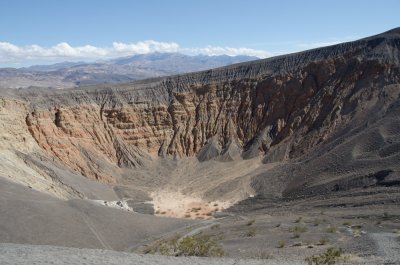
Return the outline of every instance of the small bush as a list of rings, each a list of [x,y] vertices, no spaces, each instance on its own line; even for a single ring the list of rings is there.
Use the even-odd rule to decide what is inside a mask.
[[[288,231],[293,233],[293,238],[299,238],[301,234],[307,231],[307,228],[305,227],[295,226],[297,227],[293,227],[289,229],[290,230]]]
[[[254,224],[255,222],[255,220],[253,219],[247,222],[247,226],[250,226]]]
[[[310,257],[308,257],[304,260],[309,264],[307,265],[333,265],[338,264],[343,253],[342,249],[330,248],[324,253],[319,255],[314,255]]]
[[[206,235],[201,235],[189,236],[182,238],[178,235],[173,238],[169,240],[165,240],[160,243],[155,247],[153,251],[147,253],[158,253],[162,255],[175,256],[188,256],[211,257],[220,257],[225,255],[223,248],[219,245],[217,241],[210,236]]]
[[[154,247],[146,245],[147,246],[144,246],[142,253],[145,254],[154,254],[156,249]]]
[[[353,237],[361,237],[361,233],[362,234],[360,229],[356,228],[358,229],[354,229],[353,232]]]
[[[279,241],[278,248],[284,248],[285,244],[285,242],[283,241]]]
[[[177,248],[178,242],[181,236],[178,234],[171,239],[169,240],[162,240],[160,244],[155,246],[153,251],[151,252],[154,253],[159,253],[162,255],[173,255],[177,252]]]
[[[273,257],[273,255],[264,251],[261,251],[253,258],[258,259],[272,259]]]
[[[316,219],[315,218],[313,222],[314,226],[317,226],[321,224],[322,220],[317,218]]]
[[[212,226],[211,227],[212,230],[217,229],[218,229],[220,228],[220,224],[216,224]]]
[[[333,225],[330,225],[327,229],[326,231],[329,233],[336,233],[337,232],[337,228]]]
[[[294,222],[296,223],[300,223],[302,221],[302,217],[298,217]]]
[[[255,228],[251,228],[247,230],[245,234],[245,237],[254,237],[256,234],[256,230]]]
[[[224,251],[220,245],[214,240],[210,236],[204,235],[200,235],[196,236],[184,237],[180,243],[179,242],[178,249],[181,256],[202,256],[200,257],[213,256],[220,257],[225,255]]]
[[[330,241],[328,239],[322,238],[324,239],[320,239],[318,243],[318,245],[325,245]]]
[[[390,215],[386,212],[384,212],[383,215],[383,219],[387,220],[390,219]]]
[[[298,232],[302,233],[307,231],[307,228],[306,227],[297,226],[289,228],[289,232]]]

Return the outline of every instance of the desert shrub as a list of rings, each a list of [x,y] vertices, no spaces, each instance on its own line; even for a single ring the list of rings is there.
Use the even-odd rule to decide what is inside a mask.
[[[220,245],[213,239],[207,235],[198,235],[196,236],[191,236],[183,238],[178,244],[178,248],[180,256],[197,256],[204,257],[209,256],[220,257],[225,255],[224,251]]]
[[[211,227],[212,230],[217,229],[221,228],[220,227],[220,224],[215,224],[212,226]]]
[[[285,244],[285,242],[283,241],[279,241],[278,246],[278,248],[284,248]]]
[[[289,232],[298,232],[303,233],[307,231],[307,228],[305,227],[300,226],[297,226],[289,228]]]
[[[152,246],[147,245],[145,246],[144,247],[142,251],[143,254],[154,254],[156,250],[157,249]]]
[[[258,254],[253,257],[256,259],[272,259],[273,257],[273,255],[269,253],[264,251],[259,251],[261,252],[257,253]]]
[[[353,232],[353,237],[361,237],[362,233],[360,229],[356,228],[358,229],[354,229]]]
[[[327,229],[326,231],[329,233],[336,233],[337,229],[334,225],[330,225]]]
[[[327,239],[323,238],[319,240],[318,245],[325,245],[330,241]]]
[[[178,242],[181,237],[179,234],[176,234],[172,239],[166,240],[162,240],[158,245],[154,246],[152,253],[158,253],[162,255],[175,255],[176,252],[177,254],[177,248]]]
[[[324,253],[319,255],[314,255],[310,257],[308,257],[304,260],[309,264],[307,265],[333,265],[338,264],[343,253],[342,249],[330,248]]]
[[[153,253],[158,253],[162,255],[175,256],[188,256],[211,257],[220,257],[225,255],[224,251],[220,244],[210,236],[206,235],[198,235],[183,237],[181,239],[179,235],[169,240],[165,240],[159,243],[154,249]]]
[[[196,213],[201,210],[201,207],[196,207],[198,208],[192,208],[191,212],[196,212]]]
[[[383,215],[383,219],[386,220],[390,219],[390,216],[388,212],[384,212]]]
[[[300,223],[302,221],[302,217],[298,217],[294,222],[296,223]]]
[[[255,220],[253,219],[247,222],[247,226],[250,226],[254,224],[255,222]]]
[[[321,224],[322,220],[317,218],[316,219],[315,218],[313,222],[314,226],[317,226]]]
[[[307,228],[306,227],[296,226],[295,227],[291,227],[288,231],[293,233],[293,238],[299,238],[301,234],[307,231]]]
[[[247,237],[254,237],[256,234],[256,229],[254,228],[250,228],[245,232],[244,236]]]

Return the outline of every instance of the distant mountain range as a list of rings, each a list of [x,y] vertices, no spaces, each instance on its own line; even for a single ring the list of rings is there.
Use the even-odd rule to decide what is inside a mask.
[[[37,87],[46,87],[61,88],[97,84],[125,82],[129,81],[191,72],[198,71],[259,59],[260,58],[249,56],[230,56],[226,55],[216,56],[199,55],[191,56],[178,53],[153,53],[149,54],[144,54],[91,63],[83,62],[65,62],[48,65],[36,65],[24,68],[0,68],[0,87],[8,88]]]

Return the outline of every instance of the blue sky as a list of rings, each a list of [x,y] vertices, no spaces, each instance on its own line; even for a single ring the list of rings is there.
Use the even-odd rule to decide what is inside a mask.
[[[218,0],[209,1],[181,0],[152,0],[132,1],[116,0],[112,1],[100,0],[1,0],[0,5],[0,66],[12,66],[16,67],[38,63],[47,63],[60,61],[95,60],[156,51],[177,52],[192,54],[202,53],[209,54],[246,54],[265,57],[317,47],[356,39],[379,33],[400,26],[400,0],[394,0],[337,0],[333,1],[319,0],[298,1]]]

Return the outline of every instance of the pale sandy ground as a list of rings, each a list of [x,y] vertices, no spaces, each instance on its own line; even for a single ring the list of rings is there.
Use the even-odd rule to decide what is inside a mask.
[[[175,162],[160,159],[154,164],[151,170],[148,169],[141,174],[146,175],[146,187],[142,189],[147,191],[152,200],[148,202],[154,204],[154,210],[156,215],[168,217],[198,219],[212,219],[215,212],[219,212],[228,208],[239,201],[254,196],[255,192],[250,185],[252,177],[259,172],[275,166],[275,164],[266,165],[262,164],[261,159],[257,158],[246,160],[239,159],[234,161],[222,162],[212,160],[204,162],[200,162],[195,158],[185,158]]]
[[[162,216],[179,218],[202,219],[212,219],[215,212],[221,211],[227,208],[232,205],[235,201],[206,201],[199,197],[194,197],[185,195],[179,192],[167,191],[158,191],[151,194],[153,201],[155,211],[155,215]]]

